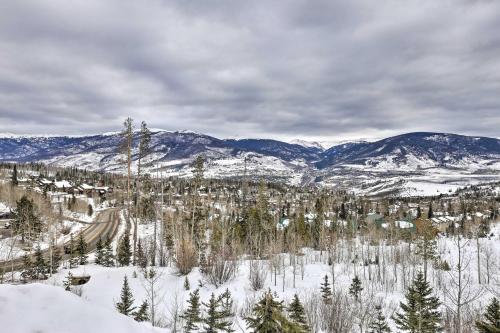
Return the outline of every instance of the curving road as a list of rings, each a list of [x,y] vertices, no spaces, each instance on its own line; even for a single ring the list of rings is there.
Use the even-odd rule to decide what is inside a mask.
[[[100,212],[96,217],[96,221],[82,231],[85,240],[88,245],[87,252],[89,253],[95,250],[97,242],[101,237],[104,241],[108,236],[111,240],[115,237],[118,231],[120,222],[119,210],[117,207]],[[22,269],[23,263],[23,258],[17,258],[10,261],[0,262],[0,274]],[[63,258],[66,259],[70,256],[63,254]],[[44,250],[44,255],[48,255],[48,250]],[[69,242],[65,242],[64,246],[69,245]]]

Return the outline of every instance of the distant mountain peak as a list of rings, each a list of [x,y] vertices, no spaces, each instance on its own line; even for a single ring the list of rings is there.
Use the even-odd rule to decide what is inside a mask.
[[[295,139],[293,140],[288,143],[293,144],[294,144],[302,146],[306,148],[316,148],[321,150],[325,150],[325,148],[321,143],[314,141],[308,141],[299,139]]]

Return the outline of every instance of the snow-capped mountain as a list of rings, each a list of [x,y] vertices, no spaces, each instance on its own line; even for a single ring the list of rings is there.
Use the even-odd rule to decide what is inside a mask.
[[[473,137],[452,134],[430,133],[409,133],[373,142],[352,142],[334,146],[326,150],[318,145],[296,141],[290,143],[265,139],[220,139],[203,134],[186,131],[172,132],[155,129],[152,133],[151,151],[144,161],[147,171],[159,171],[164,175],[190,176],[191,170],[190,165],[197,155],[203,155],[207,161],[207,177],[237,177],[243,175],[246,169],[249,177],[266,177],[295,184],[317,183],[335,186],[343,186],[359,191],[373,191],[373,184],[377,184],[379,190],[387,190],[387,186],[400,187],[410,181],[457,182],[464,184],[471,182],[497,180],[500,168],[500,140],[495,138]],[[102,135],[75,137],[34,137],[12,136],[0,137],[0,161],[31,162],[37,161],[60,166],[75,166],[92,170],[102,170],[120,172],[124,170],[119,148],[121,139],[119,133],[107,133]],[[134,141],[134,159],[137,152],[138,140],[137,136]]]
[[[316,164],[319,168],[342,164],[359,164],[374,167],[379,167],[412,169],[429,167],[444,166],[455,167],[459,165],[468,166],[476,161],[492,159],[493,163],[497,161],[500,151],[500,140],[492,138],[480,137],[470,137],[461,135],[419,132],[421,133],[410,133],[392,137],[374,142],[349,143],[333,147],[322,153],[322,160]]]
[[[307,148],[316,148],[321,151],[324,151],[325,149],[321,143],[314,141],[308,141],[299,139],[295,139],[291,141],[290,140],[290,144],[300,145]]]
[[[450,134],[417,132],[405,134],[388,138],[374,142],[356,142],[335,146],[322,153],[321,158],[315,165],[320,175],[317,180],[325,184],[338,185],[366,194],[380,194],[395,193],[407,195],[437,195],[452,192],[458,188],[471,184],[496,181],[500,181],[500,140],[492,138],[480,137],[474,137]]]

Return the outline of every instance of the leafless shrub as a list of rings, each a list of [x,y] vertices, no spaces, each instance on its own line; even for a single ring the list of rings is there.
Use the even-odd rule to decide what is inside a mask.
[[[186,238],[181,239],[176,247],[176,256],[175,261],[178,272],[182,275],[186,275],[191,272],[192,268],[196,266],[197,262],[197,255],[196,250],[191,240]]]
[[[335,292],[333,295],[333,300],[331,304],[326,304],[320,301],[319,311],[319,315],[321,319],[320,326],[323,331],[330,332],[351,332],[354,328],[355,322],[352,299],[347,295],[340,292]]]
[[[250,267],[250,271],[249,278],[252,288],[256,291],[261,289],[264,287],[265,281],[267,277],[268,271],[266,267],[265,261],[255,260],[251,262]]]
[[[166,323],[165,327],[170,329],[170,332],[175,333],[181,332],[183,324],[183,320],[181,316],[182,312],[182,305],[184,301],[180,297],[177,291],[173,296],[172,300],[168,303],[167,310],[167,314]]]
[[[253,311],[254,306],[257,301],[256,295],[252,295],[251,294],[247,295],[240,309],[239,314],[241,318],[245,318],[251,316]]]
[[[340,333],[356,331],[355,325],[356,323],[355,311],[353,311],[355,306],[349,296],[340,292],[335,292],[332,297],[333,301],[327,304],[322,301],[322,296],[317,292],[306,295],[303,299],[304,309],[306,314],[309,326],[311,328],[311,332],[336,332]]]
[[[305,296],[304,301],[303,299],[304,308],[307,318],[310,329],[311,327],[311,332],[319,332],[321,328],[321,318],[319,309],[321,305],[322,301],[321,295],[316,292],[309,294]]]
[[[237,270],[237,264],[236,260],[232,259],[227,259],[222,256],[212,256],[210,259],[208,264],[204,271],[204,276],[208,283],[212,284],[216,287],[218,287],[231,279],[235,274]]]

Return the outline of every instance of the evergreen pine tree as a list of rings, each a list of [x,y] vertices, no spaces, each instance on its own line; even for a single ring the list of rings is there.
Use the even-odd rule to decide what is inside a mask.
[[[478,237],[481,238],[487,237],[489,232],[490,232],[490,228],[488,220],[484,219],[485,220],[481,220],[480,224],[479,224]]]
[[[485,320],[476,321],[476,327],[480,333],[500,333],[500,308],[499,301],[494,297],[491,302],[487,307],[485,315]]]
[[[110,267],[114,266],[114,256],[111,244],[111,240],[110,240],[109,236],[108,236],[105,243],[103,251],[103,258],[102,265],[106,267]]]
[[[433,216],[432,201],[429,203],[428,218],[429,219],[431,219]]]
[[[203,319],[204,326],[202,332],[205,333],[229,332],[234,332],[231,328],[231,323],[225,320],[224,312],[219,310],[219,300],[215,296],[213,292],[208,303],[202,303],[206,308],[207,317]]]
[[[391,331],[386,321],[386,319],[382,312],[381,307],[382,306],[379,305],[375,306],[376,315],[372,322],[370,324],[368,333],[387,333],[391,332]]]
[[[101,265],[103,264],[104,254],[104,249],[101,237],[100,236],[96,244],[96,251],[95,260],[95,264]]]
[[[120,302],[116,303],[116,307],[119,312],[127,316],[131,314],[135,308],[133,305],[134,299],[128,283],[127,277],[125,275],[121,293],[121,295]]]
[[[139,238],[137,245],[137,265],[142,268],[146,268],[147,266],[147,258],[143,250],[142,243],[140,239]]]
[[[359,300],[359,296],[362,290],[363,290],[361,282],[357,275],[353,278],[353,279],[349,289],[349,294],[353,296],[357,302]]]
[[[24,254],[22,258],[23,258],[23,269],[21,273],[21,278],[25,281],[32,279],[33,273],[33,264],[31,258],[28,254]]]
[[[190,290],[190,284],[187,276],[186,275],[184,282],[184,288],[186,291]]]
[[[302,332],[301,328],[296,324],[289,321],[283,314],[283,302],[275,300],[270,290],[264,294],[262,298],[253,308],[253,317],[249,317],[245,318],[249,328],[255,333],[288,332]]]
[[[421,225],[418,231],[418,238],[416,244],[416,249],[415,254],[421,257],[424,264],[424,268],[423,272],[424,276],[424,279],[427,279],[427,268],[429,260],[435,260],[438,258],[438,254],[437,243],[435,239],[436,233],[435,229],[430,221],[426,220],[427,221],[422,221]]]
[[[205,250],[206,247],[203,243],[200,247],[199,256],[199,269],[202,274],[207,274],[208,272],[209,266]]]
[[[93,214],[93,208],[91,204],[88,204],[87,210],[87,214],[90,218]]]
[[[14,216],[14,220],[12,222],[12,230],[17,234],[21,235],[21,242],[24,242],[26,237],[30,237],[31,239],[36,238],[41,231],[42,225],[40,218],[36,215],[36,207],[33,202],[33,200],[31,200],[25,195],[23,195],[20,200],[16,202],[16,208],[13,212]]]
[[[70,241],[68,246],[70,254],[69,262],[69,266],[70,268],[74,268],[78,266],[79,262],[79,260],[76,256],[76,249],[72,233],[70,236]]]
[[[148,313],[149,305],[148,303],[145,299],[139,308],[134,314],[134,320],[138,321],[139,322],[147,321],[149,319],[149,315]]]
[[[323,302],[326,304],[331,304],[332,300],[332,292],[329,281],[328,280],[328,276],[326,273],[322,284],[320,289],[321,291]]]
[[[47,274],[49,270],[48,264],[46,262],[43,256],[43,254],[39,245],[38,245],[35,251],[35,260],[33,266],[33,274],[32,276],[34,279],[43,280],[47,278]]]
[[[131,250],[130,241],[130,237],[128,233],[125,233],[125,234],[121,240],[117,251],[117,260],[119,265],[122,266],[128,266],[130,263],[132,254]]]
[[[312,239],[313,245],[315,249],[319,249],[320,243],[321,233],[323,222],[323,217],[318,214],[313,220],[311,225],[310,234]]]
[[[218,297],[221,306],[224,317],[230,317],[234,315],[233,312],[233,301],[229,289],[227,289]]]
[[[200,309],[200,304],[199,289],[196,289],[194,292],[190,293],[190,297],[188,301],[189,306],[185,312],[180,316],[185,320],[184,331],[188,333],[198,330],[198,323],[202,322],[201,314]]]
[[[340,219],[345,220],[347,217],[346,209],[345,208],[345,204],[343,201],[340,208],[339,217]]]
[[[17,165],[14,165],[13,169],[12,178],[12,184],[13,186],[17,186],[18,184],[18,180]]]
[[[431,295],[433,291],[428,282],[426,281],[422,272],[418,272],[418,273],[412,284],[405,295],[406,303],[400,302],[400,306],[403,312],[401,313],[396,313],[393,318],[398,328],[404,331],[414,333],[426,333],[441,332],[443,328],[440,326],[441,314],[438,309],[440,305],[439,299]]]
[[[73,275],[72,275],[71,271],[68,271],[68,273],[64,281],[63,280],[63,284],[64,286],[66,291],[70,291],[71,290],[72,280]]]
[[[295,294],[294,297],[287,310],[289,314],[289,318],[296,324],[300,326],[303,330],[303,332],[310,332],[310,328],[308,326],[306,317],[303,305],[301,303],[299,298],[297,294]]]
[[[78,257],[78,264],[83,265],[87,264],[87,258],[88,260],[87,251],[87,244],[83,236],[83,232],[81,232],[79,236],[79,239],[77,245],[76,250]]]
[[[58,247],[54,247],[52,251],[52,272],[57,272],[63,258],[62,259],[61,249]]]

